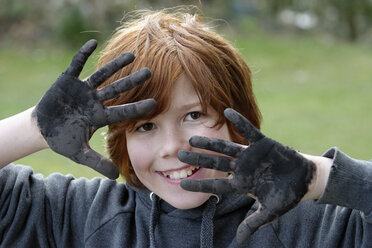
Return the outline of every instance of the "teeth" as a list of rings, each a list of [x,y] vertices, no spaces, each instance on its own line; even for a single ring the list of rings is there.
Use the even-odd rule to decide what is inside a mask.
[[[197,167],[193,167],[186,169],[177,171],[173,171],[168,174],[164,172],[162,172],[163,175],[169,177],[171,179],[181,179],[186,178],[191,175],[192,175],[195,170],[199,169],[198,165]]]
[[[180,173],[178,171],[174,171],[173,173],[174,179],[179,179],[180,177]]]
[[[187,176],[187,171],[185,170],[184,170],[180,171],[179,175],[180,173],[180,178],[186,178]]]

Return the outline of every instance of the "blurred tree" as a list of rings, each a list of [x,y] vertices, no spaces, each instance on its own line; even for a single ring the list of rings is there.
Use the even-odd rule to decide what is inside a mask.
[[[334,35],[345,38],[351,41],[357,40],[362,34],[368,30],[372,22],[372,1],[370,0],[318,0],[318,3],[316,13],[322,18],[323,22],[323,26],[327,31],[331,31]]]
[[[358,16],[362,17],[363,11],[363,5],[365,5],[366,1],[364,0],[355,0],[351,1],[347,0],[330,0],[328,3],[333,7],[336,9],[338,18],[337,17],[338,28],[346,27],[346,33],[349,40],[353,41],[357,39],[358,35]]]
[[[96,38],[95,33],[91,31],[94,28],[91,24],[83,14],[80,8],[77,5],[69,4],[64,7],[60,14],[60,17],[56,27],[56,33],[57,37],[68,44],[73,46],[84,43],[87,39]]]
[[[1,34],[0,39],[11,38],[15,39],[26,40],[32,42],[35,38],[43,35],[43,30],[42,28],[46,26],[42,24],[45,19],[44,9],[38,7],[38,0],[34,0],[33,2],[27,1],[0,0],[0,32]],[[40,28],[35,27],[39,26]]]
[[[288,28],[287,24],[280,23],[280,16],[286,11],[294,16],[314,16],[319,19],[317,28],[338,37],[345,37],[351,40],[356,40],[370,29],[372,21],[372,0],[236,0],[104,0],[33,0],[29,1],[13,0],[0,0],[0,41],[7,38],[30,43],[44,39],[56,38],[69,44],[81,43],[81,41],[90,38],[104,39],[110,35],[119,22],[124,21],[123,15],[136,9],[158,9],[192,4],[198,6],[206,15],[215,19],[220,19],[235,23],[241,21],[241,18],[249,18],[253,21],[261,23],[270,30],[282,30],[297,31],[297,28]]]

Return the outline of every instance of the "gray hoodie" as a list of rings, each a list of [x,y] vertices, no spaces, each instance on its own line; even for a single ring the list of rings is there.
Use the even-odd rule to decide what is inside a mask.
[[[57,174],[53,174],[44,179],[40,174],[35,175],[30,167],[10,164],[0,171],[0,247],[178,247],[352,247],[372,247],[372,163],[353,159],[334,148],[323,155],[334,159],[326,190],[317,202],[309,200],[301,202],[298,206],[275,221],[259,229],[246,243],[239,245],[235,239],[235,232],[241,221],[257,209],[257,203],[251,198],[239,195],[225,195],[213,196],[202,206],[189,210],[176,209],[155,195],[150,198],[150,192],[146,189],[138,189],[112,180],[97,178],[90,180]]]

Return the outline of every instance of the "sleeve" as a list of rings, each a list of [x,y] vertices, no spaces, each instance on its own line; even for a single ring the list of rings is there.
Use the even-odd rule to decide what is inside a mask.
[[[272,224],[278,238],[282,242],[285,247],[359,247],[372,247],[372,218],[371,214],[372,204],[372,163],[351,158],[336,148],[330,148],[323,156],[333,159],[333,163],[331,169],[325,190],[321,196],[317,201],[310,200],[302,201],[298,206],[287,213]]]
[[[326,187],[323,193],[316,203],[325,204],[330,204],[342,206],[353,209],[360,210],[362,213],[362,217],[368,222],[372,224],[372,162],[354,159],[348,156],[336,148],[330,148],[323,156],[333,159],[333,163],[330,172]]]
[[[116,181],[100,178],[91,179],[76,179],[71,176],[65,176],[55,173],[45,178],[39,174],[34,174],[30,167],[11,164],[0,170],[0,247],[84,247],[85,239],[103,222],[115,214],[110,207],[110,203],[118,207],[118,202],[125,201],[125,191],[120,190],[122,198],[116,200],[118,192]]]

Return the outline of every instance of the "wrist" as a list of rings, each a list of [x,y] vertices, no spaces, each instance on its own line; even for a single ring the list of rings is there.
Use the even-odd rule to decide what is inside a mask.
[[[35,108],[30,108],[30,109],[0,121],[0,168],[8,164],[26,156],[33,153],[48,147],[47,143],[42,136],[36,123],[36,119],[32,117],[32,113]]]
[[[46,141],[41,133],[39,128],[37,122],[35,111],[35,106],[27,110],[29,118],[28,123],[29,133],[31,134],[29,137],[31,141],[32,142],[33,142],[35,149],[40,150],[47,148],[49,148],[49,147]]]
[[[316,156],[305,154],[300,154],[303,156],[314,163],[315,167],[313,178],[310,183],[308,189],[308,191],[302,199],[303,200],[310,199],[315,200],[319,198],[323,192],[327,184],[328,179],[333,160],[332,159],[320,156]]]

